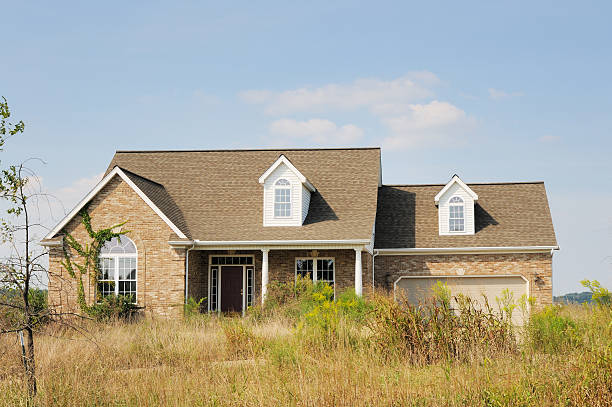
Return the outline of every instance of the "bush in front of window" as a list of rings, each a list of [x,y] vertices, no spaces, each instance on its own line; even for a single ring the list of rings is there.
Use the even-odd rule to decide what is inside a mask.
[[[133,297],[130,295],[126,296],[122,295],[111,295],[101,298],[100,301],[88,306],[87,315],[99,322],[104,322],[116,320],[132,320],[137,314],[140,308],[133,303]]]

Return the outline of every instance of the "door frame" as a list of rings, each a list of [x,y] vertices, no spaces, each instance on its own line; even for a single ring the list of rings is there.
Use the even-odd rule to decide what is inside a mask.
[[[242,315],[244,315],[248,306],[247,301],[248,291],[247,272],[248,268],[252,270],[252,277],[251,296],[253,296],[255,285],[255,255],[235,254],[233,255],[215,254],[213,255],[209,255],[208,268],[208,283],[207,287],[208,295],[207,307],[209,312],[214,312],[221,313],[222,296],[221,298],[222,271],[224,266],[242,267]],[[212,264],[212,259],[222,257],[226,258],[237,257],[247,257],[251,259],[250,264]],[[210,301],[212,289],[212,269],[216,267],[217,269],[216,306],[216,310],[211,310],[211,301]],[[251,303],[253,302],[253,298],[251,298]]]

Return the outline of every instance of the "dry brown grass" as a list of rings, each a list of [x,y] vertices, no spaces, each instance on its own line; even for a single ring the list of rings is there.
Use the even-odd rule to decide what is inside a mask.
[[[525,347],[515,353],[501,353],[493,357],[473,358],[471,362],[450,361],[416,365],[400,355],[392,359],[367,342],[329,341],[297,329],[286,318],[267,318],[263,320],[196,317],[185,321],[145,320],[136,323],[90,324],[86,326],[91,338],[47,328],[37,336],[39,394],[33,404],[45,406],[98,406],[297,405],[301,406],[418,405],[483,405],[612,405],[612,319],[609,314],[579,307],[566,313],[573,315],[586,327],[582,334],[586,345],[560,354],[547,354]],[[0,405],[12,406],[27,405],[19,349],[14,336],[0,337]]]

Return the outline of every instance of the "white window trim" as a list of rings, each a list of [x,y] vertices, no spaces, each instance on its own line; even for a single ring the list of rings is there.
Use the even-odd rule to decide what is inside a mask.
[[[293,199],[294,201],[293,192],[293,188],[292,182],[285,178],[281,178],[274,183],[273,196],[273,219],[291,219],[293,216]],[[280,189],[285,189],[289,191],[289,215],[285,216],[276,216],[276,205],[277,204],[276,197],[276,191]],[[278,182],[282,180],[288,181],[289,185],[278,185]],[[286,201],[281,203],[286,204]]]
[[[333,260],[333,278],[334,300],[336,297],[336,273],[337,269],[336,264],[335,257],[295,257],[294,268],[295,272],[294,277],[294,281],[297,282],[297,262],[301,260],[313,260],[313,278],[312,280],[314,284],[318,281],[317,276],[317,260]],[[328,280],[321,280],[324,281],[330,281]]]
[[[115,286],[115,296],[118,296],[119,288],[119,281],[118,260],[120,258],[134,258],[136,261],[136,278],[133,280],[121,280],[124,281],[135,281],[136,285],[135,300],[132,304],[138,304],[138,285],[139,287],[138,278],[138,250],[136,245],[134,241],[123,234],[121,238],[126,238],[130,240],[133,245],[135,249],[135,253],[112,253],[100,254],[97,259],[99,260],[107,258],[113,259],[114,270],[115,274],[114,282]],[[96,285],[95,289],[97,298],[98,287]],[[102,280],[105,281],[111,281],[109,280]]]
[[[242,292],[242,303],[243,307],[242,314],[245,314],[247,307],[247,269],[252,267],[253,273],[252,289],[253,291],[252,305],[255,303],[256,272],[255,255],[240,254],[228,255],[219,254],[221,255],[209,255],[208,263],[207,306],[208,313],[213,312],[220,313],[222,301],[221,295],[222,273],[222,266],[243,266],[243,274],[242,279],[243,283]],[[218,258],[223,257],[247,257],[251,258],[251,264],[212,264],[212,259],[216,257]],[[215,311],[211,310],[211,297],[212,269],[216,267],[217,269],[217,294],[216,303],[217,308]]]
[[[466,234],[466,207],[465,200],[461,196],[457,195],[453,195],[448,201],[448,234]],[[461,206],[463,209],[462,213],[463,215],[463,230],[451,230],[451,210],[449,209],[453,206]],[[459,198],[461,201],[461,203],[456,203],[450,202],[455,198]],[[459,217],[454,219],[460,219]]]

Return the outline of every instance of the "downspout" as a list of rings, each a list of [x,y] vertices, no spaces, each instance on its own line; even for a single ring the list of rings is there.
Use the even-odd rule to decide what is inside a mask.
[[[186,250],[186,264],[185,271],[186,269],[185,282],[185,304],[187,304],[188,300],[188,295],[189,295],[188,291],[189,277],[189,252],[194,249],[195,245],[195,241],[193,241],[192,246]]]
[[[372,292],[374,292],[375,286],[375,259],[379,252],[378,250],[373,250],[372,261]]]

